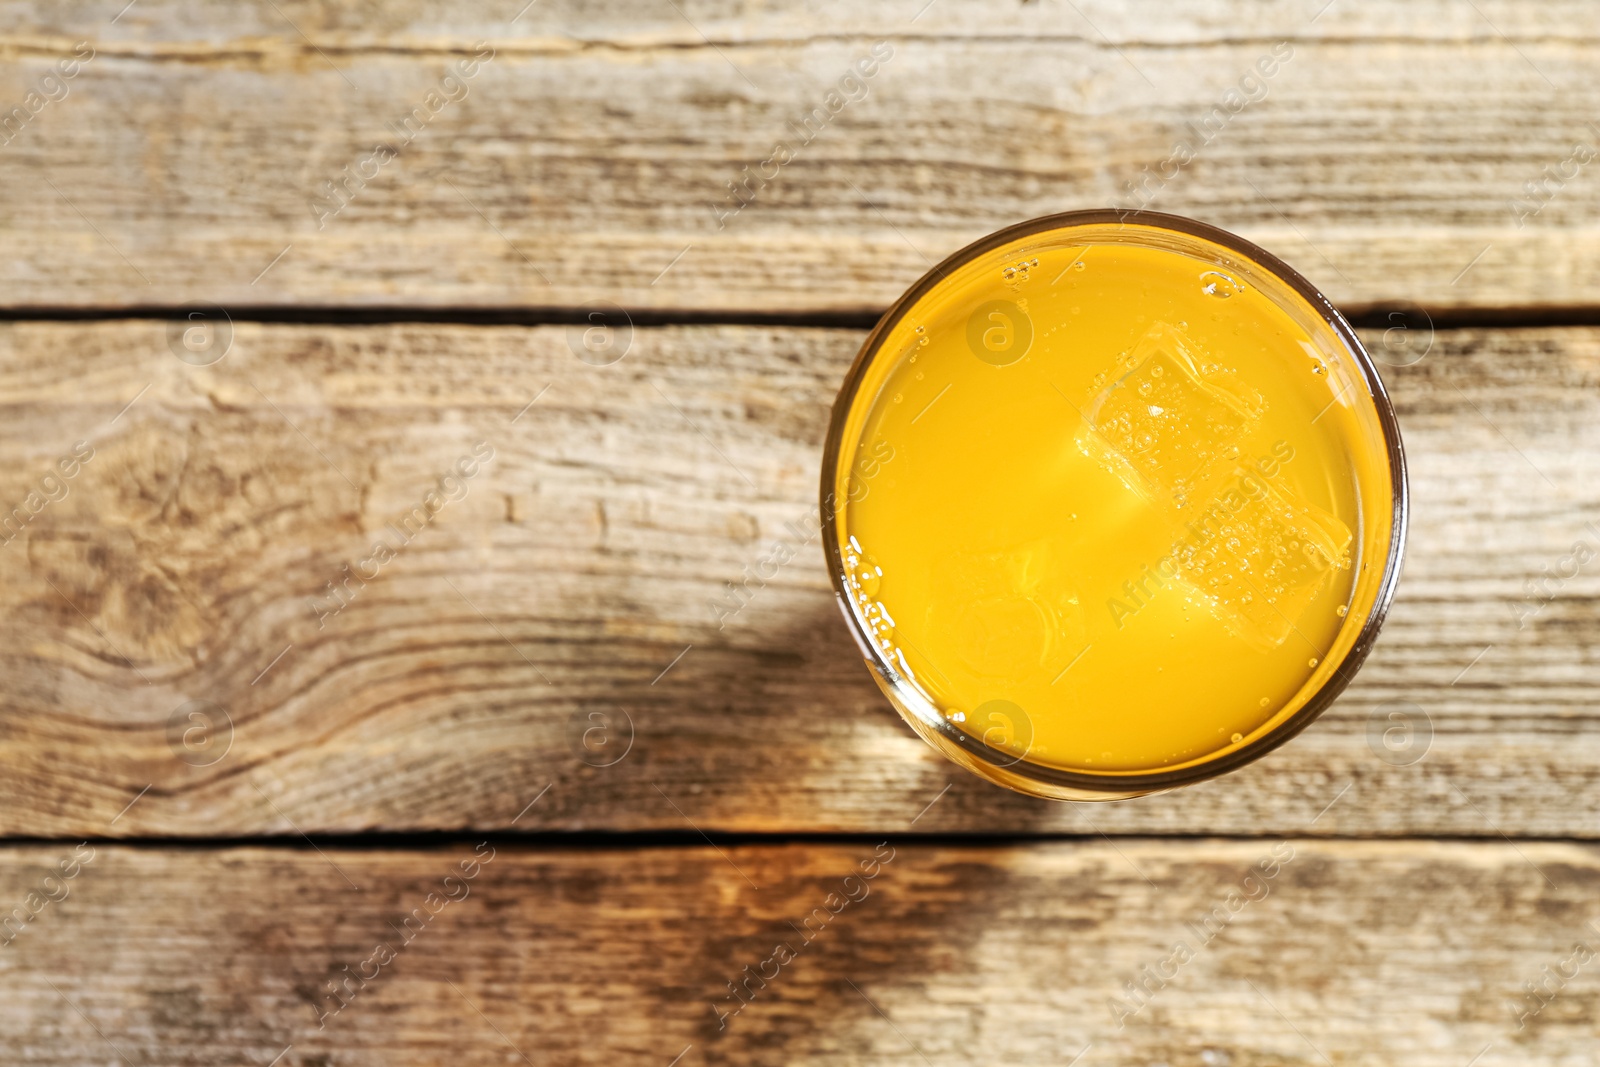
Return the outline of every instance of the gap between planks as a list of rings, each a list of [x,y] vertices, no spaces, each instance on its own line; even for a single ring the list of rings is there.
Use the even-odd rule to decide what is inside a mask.
[[[554,306],[454,307],[265,305],[220,308],[231,322],[282,325],[401,325],[532,326],[585,324],[598,308],[594,306]],[[1356,329],[1382,329],[1393,325],[1392,313],[1423,314],[1435,330],[1560,328],[1600,326],[1600,305],[1569,305],[1490,308],[1432,308],[1403,300],[1337,308],[1347,321]],[[889,309],[757,311],[708,308],[619,308],[634,326],[718,326],[871,329]],[[185,320],[193,311],[219,309],[217,305],[201,304],[81,308],[62,306],[0,308],[0,322],[25,323]]]
[[[1241,844],[1290,840],[1332,844],[1350,843],[1488,845],[1523,842],[1600,848],[1594,839],[1565,835],[1435,833],[1395,835],[1369,833],[1263,832],[1259,834],[1128,831],[1077,833],[1042,832],[1036,833],[970,831],[922,833],[902,831],[737,832],[652,830],[648,831],[519,831],[465,830],[420,832],[375,830],[371,832],[211,836],[0,836],[0,853],[20,848],[72,846],[80,843],[152,851],[215,851],[239,848],[264,848],[285,852],[314,852],[329,848],[362,851],[432,852],[483,842],[526,850],[601,852],[646,849],[688,850],[712,847],[791,847],[873,845],[882,842],[914,848],[1009,848],[1064,844],[1092,845],[1100,841]]]

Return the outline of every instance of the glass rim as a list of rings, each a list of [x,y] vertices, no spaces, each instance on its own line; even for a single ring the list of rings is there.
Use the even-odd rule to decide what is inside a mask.
[[[933,731],[993,772],[973,772],[1030,795],[1060,798],[1069,793],[1102,794],[1106,800],[1167,790],[1213,778],[1253,762],[1292,739],[1319,717],[1344,690],[1369,655],[1390,608],[1399,579],[1409,521],[1410,502],[1405,454],[1393,405],[1372,358],[1346,319],[1313,284],[1282,260],[1244,238],[1198,220],[1160,212],[1089,209],[1046,215],[1008,226],[963,247],[926,271],[877,321],[846,374],[832,409],[822,460],[820,497],[823,547],[834,592],[853,637],[878,679],[894,689],[899,671],[889,663],[850,606],[836,521],[835,486],[844,428],[867,373],[894,327],[932,290],[958,268],[983,255],[1026,238],[1048,232],[1097,225],[1140,226],[1204,240],[1244,257],[1289,287],[1308,304],[1347,349],[1371,397],[1387,453],[1393,505],[1388,556],[1370,611],[1340,664],[1298,710],[1255,740],[1221,756],[1177,769],[1120,774],[1097,774],[1036,764],[957,729],[948,722],[911,724],[918,732]]]

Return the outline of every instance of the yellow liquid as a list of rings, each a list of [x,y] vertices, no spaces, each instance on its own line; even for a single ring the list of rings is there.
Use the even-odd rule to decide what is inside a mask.
[[[1394,496],[1387,453],[1372,398],[1349,353],[1303,299],[1272,275],[1194,237],[1183,247],[1125,244],[1127,228],[1102,240],[1078,230],[1035,236],[962,265],[925,295],[886,333],[845,417],[833,512],[851,607],[925,720],[934,717],[1034,765],[1112,776],[1176,769],[1204,762],[1263,736],[1299,708],[1342,662],[1376,599],[1390,543]]]

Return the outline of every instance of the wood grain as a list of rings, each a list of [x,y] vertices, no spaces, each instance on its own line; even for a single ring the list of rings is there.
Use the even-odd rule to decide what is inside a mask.
[[[195,851],[99,846],[71,880],[45,879],[73,845],[8,848],[0,858],[0,900],[8,910],[48,884],[56,897],[0,951],[0,1011],[12,1064],[484,1064],[698,1064],[927,1063],[1108,1063],[1406,1065],[1445,1067],[1581,1063],[1591,1052],[1600,1014],[1592,962],[1572,964],[1575,944],[1600,945],[1593,921],[1600,860],[1593,848],[1555,843],[1328,843],[1300,839],[969,847],[857,844],[544,852],[470,842],[423,852],[245,847]],[[1544,982],[1553,999],[1519,1026],[1527,983]],[[1129,980],[1152,992],[1136,1014],[1119,1014]],[[750,967],[754,997],[740,1009],[727,987]],[[772,963],[779,943],[795,952],[781,968]],[[341,1003],[328,993],[354,971]],[[1180,942],[1192,958],[1172,965]]]
[[[1242,773],[1166,796],[1092,808],[1030,801],[967,777],[911,735],[874,688],[833,604],[817,542],[804,538],[831,396],[862,336],[858,331],[735,327],[638,328],[618,363],[583,364],[581,327],[236,325],[229,354],[208,368],[174,359],[163,322],[0,325],[0,515],[61,490],[0,552],[0,833],[144,835],[478,828],[723,830],[785,833],[906,827],[948,783],[950,792],[914,829],[1019,833],[1260,833],[1304,830],[1333,834],[1593,837],[1600,805],[1596,568],[1528,592],[1545,568],[1571,571],[1573,544],[1599,545],[1600,330],[1440,331],[1435,338],[1367,335],[1385,359],[1432,347],[1415,366],[1387,369],[1411,460],[1415,520],[1401,591],[1377,650],[1344,698],[1305,735]],[[327,587],[369,556],[480,441],[495,449],[451,501],[335,613]],[[713,602],[779,539],[802,550],[721,629]],[[1386,763],[1380,737],[1397,711],[1415,720],[1414,764]],[[71,480],[45,481],[80,440],[95,452]],[[547,785],[551,793],[519,822],[519,811]]]
[[[1415,521],[1402,589],[1376,654],[1332,712],[1278,753],[1234,776],[1166,796],[1104,806],[1033,802],[968,777],[914,738],[875,690],[836,611],[808,523],[827,411],[861,331],[773,326],[624,327],[605,336],[615,363],[586,365],[584,326],[436,325],[418,319],[567,321],[599,300],[628,306],[642,321],[851,323],[877,313],[934,261],[984,233],[1041,213],[1142,202],[1232,228],[1285,257],[1350,311],[1417,303],[1461,322],[1587,322],[1600,304],[1596,9],[1584,0],[1259,0],[1111,2],[656,0],[371,0],[0,0],[0,909],[0,1061],[29,1065],[812,1064],[1530,1065],[1589,1063],[1600,1024],[1600,912],[1600,553],[1600,329],[1389,330],[1366,335],[1387,368],[1410,454]],[[800,551],[724,626],[712,602],[780,540]],[[813,138],[794,130],[853,66],[884,45],[894,51]],[[728,187],[782,142],[796,154],[734,214]],[[238,320],[209,332],[156,317],[191,301],[228,305]],[[278,309],[386,318],[384,325],[267,325]],[[1150,179],[1209,115],[1221,127],[1167,179]],[[1269,55],[1278,65],[1234,115],[1217,109]],[[333,200],[328,188],[382,146],[396,154]]]
[[[1597,144],[1592,66],[1600,28],[1586,3],[1312,2],[1068,4],[759,4],[505,3],[483,13],[437,4],[169,2],[132,6],[6,2],[0,114],[9,114],[82,39],[96,56],[2,146],[0,307],[148,307],[204,300],[230,305],[575,307],[602,298],[636,308],[721,312],[855,312],[881,310],[933,261],[999,226],[1055,211],[1132,203],[1127,194],[1282,41],[1294,55],[1157,191],[1150,205],[1230,227],[1282,254],[1347,307],[1411,300],[1437,309],[1587,306],[1600,301],[1600,200],[1591,165],[1571,162],[1574,146]],[[731,220],[727,184],[761,163],[880,40],[895,54]],[[393,130],[482,40],[495,54],[405,145]],[[331,218],[312,208],[330,182],[392,141],[398,153]]]

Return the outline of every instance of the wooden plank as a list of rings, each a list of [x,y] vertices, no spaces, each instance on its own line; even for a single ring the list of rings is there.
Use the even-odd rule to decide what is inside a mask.
[[[91,860],[73,865],[73,844],[7,849],[0,859],[0,902],[27,908],[28,893],[54,894],[0,953],[0,1009],[12,1064],[139,1064],[592,1064],[1031,1063],[1322,1064],[1492,1067],[1585,1062],[1600,1020],[1593,970],[1600,863],[1593,848],[1556,843],[1325,842],[1260,840],[933,847],[904,843],[542,852],[473,842],[422,852],[245,848],[194,851],[95,846]],[[1534,1015],[1524,984],[1542,984],[1549,1001]],[[728,990],[750,974],[748,1003]],[[63,860],[75,877],[49,874]]]
[[[131,835],[480,828],[864,831],[910,819],[949,783],[919,831],[1254,833],[1302,829],[1333,800],[1317,833],[1594,836],[1600,804],[1598,571],[1572,559],[1574,543],[1598,544],[1600,330],[1441,331],[1420,363],[1388,370],[1410,454],[1415,522],[1401,591],[1376,652],[1345,697],[1308,733],[1242,773],[1168,796],[1089,808],[1029,801],[967,777],[911,735],[876,691],[838,615],[809,526],[829,402],[862,336],[858,331],[731,327],[637,328],[618,363],[583,364],[581,327],[236,325],[227,357],[201,368],[173,358],[163,322],[0,325],[0,515],[33,499],[42,509],[0,553],[0,834]],[[713,603],[779,540],[798,554],[721,628]],[[1416,745],[1392,764],[1381,741],[1396,709],[1416,720]],[[409,539],[386,529],[441,490],[451,496]],[[95,451],[70,480],[50,477],[79,441]],[[481,441],[495,450],[463,480],[451,472]],[[328,591],[352,566],[374,578],[348,585],[343,609]],[[379,567],[370,549],[379,537],[403,550]],[[1546,568],[1575,576],[1530,587]]]
[[[1348,307],[1408,299],[1438,308],[1550,307],[1600,303],[1600,188],[1574,146],[1593,146],[1595,11],[1583,2],[1416,3],[1399,12],[1371,0],[1112,4],[907,3],[903,5],[552,3],[480,13],[437,3],[338,4],[181,2],[140,3],[111,20],[100,5],[5,3],[0,115],[21,104],[34,110],[2,146],[0,306],[351,305],[569,307],[604,298],[635,308],[807,312],[880,310],[933,261],[999,226],[1053,211],[1143,202],[1128,189],[1154,170],[1151,205],[1231,227],[1281,253]],[[895,50],[813,138],[792,130],[880,40]],[[780,140],[797,154],[732,218],[727,184],[770,158]],[[1292,51],[1234,112],[1229,96],[1282,41]],[[409,140],[391,128],[443,87],[450,95]],[[96,51],[67,83],[43,82],[83,39]],[[482,40],[495,54],[460,84],[441,82]],[[367,175],[343,201],[316,203],[349,166]],[[1192,162],[1166,166],[1179,142],[1194,142]],[[1200,139],[1190,129],[1215,113],[1216,133]],[[397,157],[368,163],[378,144],[396,145]],[[28,97],[42,85],[64,98]]]
[[[692,47],[825,36],[913,34],[1005,38],[1031,33],[1119,45],[1215,43],[1250,37],[1386,35],[1393,40],[1484,41],[1497,35],[1519,44],[1555,40],[1587,41],[1600,26],[1580,0],[1530,4],[1523,0],[1476,0],[1475,8],[1440,0],[1421,0],[1394,11],[1370,0],[1343,0],[1325,7],[1308,0],[1266,0],[1248,5],[1232,2],[1209,5],[1159,0],[1077,4],[1078,11],[1035,10],[984,0],[966,4],[855,5],[846,0],[821,0],[809,5],[722,0],[691,0],[675,9],[631,0],[543,0],[530,7],[512,3],[465,8],[442,0],[381,0],[356,11],[334,0],[250,0],[232,5],[221,0],[141,0],[133,9],[108,11],[93,3],[59,4],[41,0],[0,0],[0,11],[10,36],[24,41],[97,33],[108,43],[163,41],[216,45],[232,40],[250,42],[259,51],[292,46],[316,54],[305,40],[334,54],[386,48],[399,41],[414,49],[503,35],[508,40],[531,40],[550,50],[596,44],[619,48],[662,43]]]

